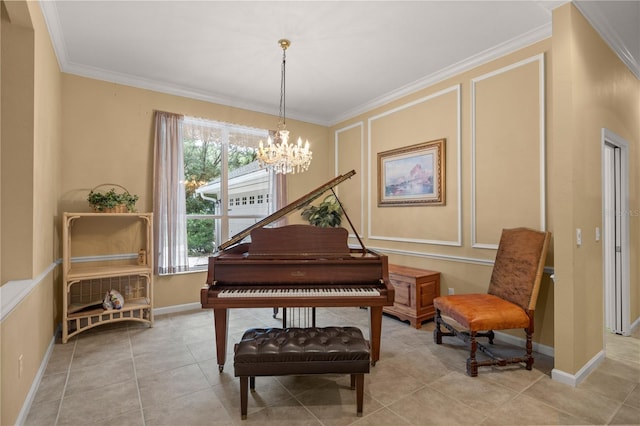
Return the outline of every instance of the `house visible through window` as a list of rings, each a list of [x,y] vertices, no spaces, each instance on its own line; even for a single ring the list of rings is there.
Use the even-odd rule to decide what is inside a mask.
[[[256,151],[260,141],[268,138],[268,131],[225,123],[186,117],[183,121],[184,175],[185,181],[189,270],[195,270],[207,267],[207,258],[216,251],[217,246],[271,213],[273,208],[268,201],[278,199],[274,196],[276,190],[272,173],[260,168],[256,159]],[[267,199],[267,202],[258,204],[246,200]]]

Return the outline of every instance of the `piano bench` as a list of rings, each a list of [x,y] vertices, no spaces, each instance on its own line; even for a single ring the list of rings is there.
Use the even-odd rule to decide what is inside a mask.
[[[362,416],[363,406],[364,374],[370,372],[370,344],[363,336],[361,330],[355,327],[314,327],[310,328],[257,328],[246,330],[240,342],[234,346],[234,377],[240,377],[241,411],[242,420],[247,418],[248,386],[255,391],[255,376],[273,376],[319,374],[351,374],[351,389],[356,389],[357,416]]]

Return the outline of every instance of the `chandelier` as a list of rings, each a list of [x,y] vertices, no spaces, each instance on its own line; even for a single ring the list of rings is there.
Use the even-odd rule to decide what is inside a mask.
[[[284,174],[289,173],[298,173],[306,171],[310,164],[312,156],[308,140],[303,144],[302,139],[298,138],[297,144],[289,144],[289,132],[286,128],[286,50],[290,45],[290,41],[286,39],[282,39],[277,42],[281,47],[283,51],[281,70],[281,80],[280,95],[279,116],[277,130],[270,131],[266,146],[260,141],[258,152],[258,160],[261,167],[266,167],[271,169],[278,173]]]

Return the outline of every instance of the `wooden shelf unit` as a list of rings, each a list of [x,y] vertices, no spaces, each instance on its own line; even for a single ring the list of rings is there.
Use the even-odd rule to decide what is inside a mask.
[[[409,321],[410,324],[417,329],[421,328],[422,322],[429,319],[433,318],[435,314],[435,309],[433,305],[433,298],[440,296],[440,272],[402,266],[389,264],[389,275],[390,281],[395,290],[395,298],[393,306],[384,306],[383,312],[394,316],[403,321]]]
[[[153,236],[152,213],[72,213],[64,212],[63,217],[62,235],[63,253],[63,315],[62,342],[66,343],[72,337],[84,331],[103,324],[121,321],[138,321],[153,326]],[[124,298],[124,306],[120,309],[104,309],[102,303],[107,292],[113,289],[117,290]],[[101,248],[99,253],[91,252],[96,246],[93,242],[100,240],[114,240],[111,245],[107,244],[109,253],[103,253]],[[133,231],[115,237],[102,227],[109,221],[111,227],[107,230],[130,227]],[[74,249],[81,238],[85,243],[78,254]],[[73,229],[80,221],[85,222],[81,230]],[[123,235],[130,240],[121,242]],[[139,255],[139,250],[144,250],[144,255]]]

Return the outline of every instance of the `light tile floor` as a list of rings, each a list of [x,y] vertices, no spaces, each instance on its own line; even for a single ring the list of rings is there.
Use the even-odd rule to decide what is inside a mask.
[[[457,339],[446,337],[442,345],[433,344],[433,322],[426,322],[420,331],[390,317],[384,317],[381,359],[365,378],[364,416],[356,418],[355,391],[349,390],[349,376],[328,375],[256,378],[256,392],[250,393],[248,420],[240,421],[239,380],[233,377],[232,355],[228,355],[224,371],[219,373],[216,361],[212,311],[206,310],[158,316],[152,329],[132,322],[104,326],[82,333],[66,344],[56,344],[26,421],[27,425],[230,425],[252,424],[277,425],[367,425],[545,424],[640,424],[640,333],[637,329],[632,337],[608,336],[607,359],[576,388],[550,380],[553,359],[537,353],[533,371],[517,366],[480,368],[479,377],[471,378],[464,373],[467,351]],[[281,320],[272,318],[272,309],[230,309],[229,352],[245,330],[252,327],[281,327]],[[318,309],[318,326],[353,325],[368,333],[368,311],[358,308]],[[509,350],[508,345],[496,341],[498,350]]]

